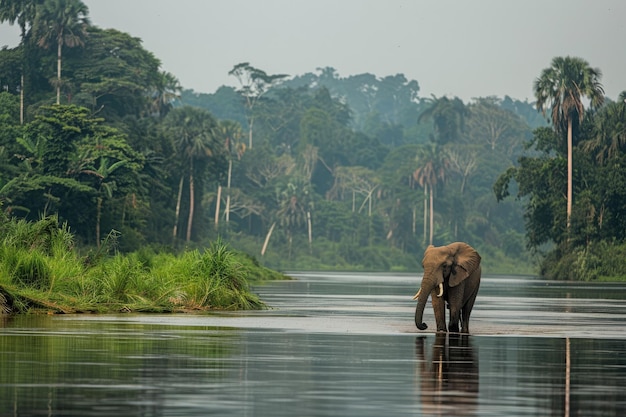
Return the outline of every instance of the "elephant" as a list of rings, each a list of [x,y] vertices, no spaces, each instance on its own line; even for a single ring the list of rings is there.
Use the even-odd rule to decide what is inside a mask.
[[[461,333],[469,333],[469,319],[479,289],[481,277],[481,258],[477,251],[465,242],[456,242],[445,246],[437,247],[429,245],[425,251],[422,263],[424,271],[420,289],[413,298],[417,303],[415,313],[415,324],[419,330],[425,330],[428,326],[422,320],[424,309],[430,293],[438,332],[459,332],[459,319],[461,323]],[[446,304],[450,311],[449,328],[446,328],[445,315]]]
[[[417,336],[415,343],[417,366],[417,370],[420,380],[420,391],[422,411],[425,415],[444,416],[466,416],[475,415],[478,403],[479,383],[479,368],[478,357],[471,343],[470,336],[465,334],[443,333],[437,333],[432,344],[432,355],[428,358],[426,346],[427,336]]]

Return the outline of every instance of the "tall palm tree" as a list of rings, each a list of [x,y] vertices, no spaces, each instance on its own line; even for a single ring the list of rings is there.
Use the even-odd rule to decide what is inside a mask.
[[[430,118],[433,122],[434,134],[433,140],[442,145],[458,140],[465,123],[465,119],[470,113],[461,100],[457,97],[450,99],[445,96],[438,98],[434,95],[431,101],[431,105],[418,116],[418,123]]]
[[[534,83],[534,92],[537,100],[536,106],[545,116],[547,109],[551,110],[551,122],[557,131],[567,131],[567,158],[568,162],[567,175],[567,230],[570,231],[572,201],[573,197],[572,188],[572,177],[573,121],[577,120],[579,124],[583,122],[584,112],[583,98],[588,98],[591,108],[596,108],[602,105],[604,101],[604,91],[600,82],[601,70],[590,67],[587,61],[580,58],[567,56],[553,58],[551,66],[543,70],[540,76]]]
[[[23,42],[27,34],[26,27],[33,24],[32,23],[35,18],[37,5],[42,4],[44,0],[0,0],[0,23],[7,21],[11,26],[17,22],[21,29],[21,36]]]
[[[218,125],[216,129],[217,140],[225,145],[227,153],[228,163],[227,186],[225,217],[227,224],[229,221],[231,192],[230,194],[231,185],[233,158],[235,155],[240,160],[246,150],[246,145],[240,140],[243,136],[241,125],[237,122],[229,120],[223,120],[218,122]]]
[[[217,123],[208,110],[187,106],[171,110],[164,120],[165,131],[171,136],[178,155],[182,158],[181,163],[187,167],[187,174],[182,174],[180,179],[176,212],[177,214],[173,233],[176,238],[180,202],[185,175],[188,175],[189,187],[189,213],[187,225],[186,241],[190,241],[194,212],[195,193],[194,182],[195,165],[213,155],[214,139],[213,133]]]
[[[422,146],[418,151],[416,159],[418,167],[413,173],[413,177],[418,184],[424,189],[424,244],[426,243],[426,233],[427,213],[430,212],[429,239],[429,244],[433,244],[434,226],[434,191],[439,181],[445,181],[445,176],[448,163],[438,145],[431,143],[432,144]],[[429,205],[429,211],[426,207],[428,201]]]
[[[20,85],[20,124],[24,124],[24,73],[28,57],[26,51],[24,50],[27,46],[26,42],[27,30],[27,26],[32,27],[33,23],[35,19],[37,6],[43,3],[43,0],[0,0],[0,23],[8,21],[11,26],[17,22],[21,30],[21,39],[23,51],[22,54],[22,63]]]
[[[87,28],[90,23],[88,16],[88,7],[80,0],[47,0],[42,5],[37,8],[37,12],[33,27],[38,46],[48,49],[51,45],[56,45],[57,49],[57,57],[56,104],[60,104],[61,75],[62,61],[62,50],[64,46],[69,47],[83,46],[87,33]]]
[[[583,150],[594,153],[599,164],[602,164],[626,151],[626,92],[623,91],[618,102],[610,103],[597,112],[594,118],[594,130],[591,138],[583,143]]]
[[[182,87],[178,79],[172,74],[166,71],[160,71],[152,86],[152,91],[150,95],[150,108],[151,112],[161,118],[165,117],[167,113],[171,110],[175,101],[181,98]]]

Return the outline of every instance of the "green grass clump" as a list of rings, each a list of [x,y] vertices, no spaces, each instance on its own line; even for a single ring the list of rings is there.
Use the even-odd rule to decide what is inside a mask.
[[[178,255],[147,248],[125,255],[109,250],[115,247],[118,234],[110,234],[105,243],[108,247],[102,247],[82,257],[74,249],[73,238],[66,225],[59,226],[57,218],[53,216],[32,223],[0,216],[0,231],[3,235],[0,247],[0,314],[41,311],[70,313],[77,312],[154,312],[201,311],[215,309],[257,309],[265,307],[262,301],[250,291],[249,280],[282,279],[283,275],[259,266],[253,258],[231,250],[225,243],[219,240],[203,251],[186,251]]]

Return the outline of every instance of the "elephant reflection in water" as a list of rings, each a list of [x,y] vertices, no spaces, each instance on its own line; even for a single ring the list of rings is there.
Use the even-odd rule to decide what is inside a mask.
[[[430,360],[426,357],[425,346],[426,337],[417,337],[416,342],[416,356],[418,360],[417,369],[419,373],[422,411],[425,415],[446,416],[459,416],[474,415],[476,410],[479,387],[479,365],[468,335],[437,333],[432,348],[432,356]]]

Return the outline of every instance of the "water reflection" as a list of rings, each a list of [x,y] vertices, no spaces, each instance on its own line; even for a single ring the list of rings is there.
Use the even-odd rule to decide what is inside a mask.
[[[473,348],[471,339],[469,335],[437,333],[432,346],[432,354],[428,358],[425,349],[426,337],[422,336],[416,338],[415,347],[420,384],[420,394],[422,411],[425,415],[446,416],[465,416],[474,415],[477,407],[479,387],[479,371],[478,360]]]
[[[261,289],[272,310],[205,315],[23,316],[0,321],[0,416],[209,416],[402,416],[576,416],[595,417],[626,415],[626,333],[623,328],[626,317],[625,285],[567,285],[520,278],[486,278],[475,311],[471,336],[417,332],[413,323],[414,303],[410,301],[417,280],[412,276],[345,275],[302,275],[297,281],[274,283]],[[610,298],[602,295],[611,288]]]

